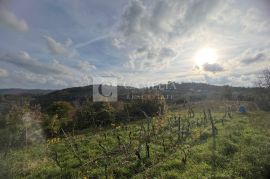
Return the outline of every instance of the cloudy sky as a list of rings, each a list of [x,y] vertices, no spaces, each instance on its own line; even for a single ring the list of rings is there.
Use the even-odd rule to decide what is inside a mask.
[[[169,80],[179,82],[200,82],[218,85],[226,84],[236,86],[252,86],[259,72],[270,64],[270,0],[264,0],[144,0],[82,0],[78,1],[70,0],[0,0],[0,88],[30,88],[55,89],[76,86],[88,85],[92,83],[92,79],[99,76],[112,76],[118,79],[119,84],[137,86],[155,84]]]

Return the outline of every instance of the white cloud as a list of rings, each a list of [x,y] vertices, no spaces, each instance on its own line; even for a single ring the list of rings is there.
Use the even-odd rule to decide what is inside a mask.
[[[218,24],[223,25],[233,25],[239,23],[239,18],[242,14],[241,10],[239,8],[235,8],[235,2],[231,1],[224,1],[216,10],[214,13],[209,15],[209,19],[214,21]]]
[[[46,40],[47,44],[49,50],[52,55],[61,55],[69,57],[74,57],[79,54],[78,53],[75,49],[71,47],[72,45],[72,41],[71,39],[67,39],[65,43],[61,43],[56,41],[56,40],[49,36],[44,36],[44,37],[47,41]]]
[[[17,35],[4,30],[2,34],[3,41],[0,46],[3,55],[6,50],[11,52],[25,48],[30,53],[22,52],[18,54],[10,54],[0,57],[2,68],[8,72],[8,79],[12,74],[13,68],[22,72],[16,74],[16,83],[20,83],[24,77],[27,81],[24,86],[36,83],[45,85],[50,84],[57,86],[69,86],[82,85],[91,74],[109,74],[117,73],[125,80],[132,80],[131,84],[137,83],[157,82],[175,79],[179,81],[206,81],[204,75],[208,74],[208,82],[226,82],[226,74],[231,82],[237,85],[250,78],[242,75],[247,71],[253,72],[269,64],[269,53],[263,49],[269,49],[270,42],[268,38],[269,26],[268,12],[264,10],[259,2],[249,2],[230,0],[191,0],[187,1],[175,0],[157,0],[153,1],[135,0],[127,1],[124,0],[110,4],[104,1],[82,2],[78,3],[71,1],[60,2],[49,1],[50,5],[60,10],[56,15],[39,2],[31,4],[36,11],[33,17],[27,17],[34,28],[26,36],[22,36],[16,41]],[[211,46],[217,50],[217,57],[216,64],[205,64],[198,70],[191,70],[195,63],[194,57],[197,51],[207,46]],[[13,14],[21,14],[21,2],[11,7],[15,13],[7,12],[19,22],[26,22]],[[119,9],[130,2],[121,15]],[[101,69],[96,70],[90,59]],[[45,34],[51,34],[40,40],[39,37]],[[14,26],[4,22],[5,25],[19,29]],[[111,45],[109,40],[112,40],[115,46]],[[0,16],[1,23],[3,18],[8,16]],[[43,54],[45,45],[47,53]],[[233,72],[237,72],[237,76],[233,76]],[[10,50],[10,44],[14,44]],[[52,58],[58,59],[52,62]],[[1,75],[5,74],[2,69]]]
[[[37,59],[31,57],[27,52],[23,51],[20,52],[16,54],[7,54],[1,57],[0,56],[0,61],[6,62],[7,63],[12,64],[16,66],[37,74],[50,74],[48,73],[59,74],[64,72],[56,66],[54,65],[49,65],[40,63]]]
[[[78,65],[77,65],[79,69],[85,72],[91,73],[92,71],[96,69],[96,66],[93,65],[88,62],[89,61],[84,61],[80,60],[78,63]]]
[[[21,19],[18,19],[15,14],[9,11],[2,8],[0,8],[0,23],[3,23],[5,25],[20,31],[24,32],[28,31],[28,26],[25,20]]]
[[[8,76],[8,74],[7,70],[0,68],[0,77],[4,77]]]
[[[0,83],[16,83],[19,85],[22,83],[30,85],[37,84],[49,85],[51,87],[61,88],[65,87],[74,86],[88,85],[92,83],[91,74],[92,76],[92,70],[96,68],[88,62],[84,61],[79,61],[78,66],[72,67],[62,64],[58,61],[54,59],[51,63],[42,63],[37,59],[32,57],[31,55],[24,51],[22,51],[16,54],[8,54],[0,57],[0,61],[1,61],[7,64],[15,66],[16,68],[13,73],[8,76],[8,78],[1,78]],[[0,76],[4,76],[7,75],[7,71],[4,69],[0,69]]]
[[[179,52],[179,48],[190,38],[194,38],[190,35],[199,30],[199,26],[203,23],[207,16],[218,3],[220,1],[201,1],[203,0],[195,1],[177,1],[179,0],[163,1],[159,0],[148,4],[138,0],[133,0],[125,9],[122,17],[119,23],[119,27],[113,39],[115,46],[119,48],[123,48],[127,50],[129,61],[126,66],[132,66],[136,68],[138,65],[142,67],[152,67],[157,66],[158,68],[162,66],[165,67],[164,62],[167,63],[173,61]],[[171,52],[171,55],[164,58],[163,53],[164,49]]]
[[[241,24],[244,28],[245,31],[250,32],[270,32],[270,21],[265,20],[263,19],[260,10],[256,8],[251,8],[247,10],[245,15],[241,18]]]
[[[138,70],[144,70],[148,69],[157,70],[161,69],[169,65],[169,63],[176,55],[174,51],[172,49],[168,48],[157,49],[146,47],[141,47],[143,48],[139,48],[129,53],[129,55],[130,61],[124,65],[127,67]]]
[[[237,27],[238,30],[243,31],[249,33],[258,33],[269,32],[270,30],[270,21],[265,19],[259,9],[255,7],[249,8],[246,10],[241,10],[240,8],[236,8],[235,5],[236,2],[232,1],[232,2],[228,1],[224,1],[224,2],[220,8],[218,8],[216,12],[210,15],[209,18],[218,24],[225,26]]]

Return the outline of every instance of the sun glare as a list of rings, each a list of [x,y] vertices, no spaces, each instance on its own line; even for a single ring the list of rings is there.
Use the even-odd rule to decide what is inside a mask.
[[[197,65],[201,66],[207,63],[209,64],[213,64],[216,60],[217,56],[216,51],[214,48],[206,47],[202,49],[197,52],[195,57],[195,61]]]

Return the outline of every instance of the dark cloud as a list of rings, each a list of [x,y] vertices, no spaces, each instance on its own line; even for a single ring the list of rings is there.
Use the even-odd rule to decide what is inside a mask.
[[[214,73],[224,71],[224,68],[220,65],[216,63],[211,64],[207,63],[206,62],[203,66],[203,70],[206,71]]]
[[[247,58],[242,59],[241,62],[242,63],[247,65],[258,62],[262,62],[266,60],[267,58],[267,56],[263,53],[259,53],[255,55],[255,56]]]

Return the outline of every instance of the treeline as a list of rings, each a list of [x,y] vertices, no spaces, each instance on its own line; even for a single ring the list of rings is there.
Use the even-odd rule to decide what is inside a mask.
[[[12,107],[8,113],[4,115],[0,115],[0,133],[1,137],[0,143],[2,150],[29,145],[33,143],[38,143],[42,142],[47,138],[62,136],[64,132],[73,132],[77,130],[81,130],[87,128],[97,128],[120,124],[121,123],[126,123],[145,117],[145,115],[150,116],[163,115],[166,111],[166,102],[164,98],[159,95],[150,94],[145,94],[145,97],[127,102],[123,102],[121,101],[113,103],[105,102],[93,102],[89,100],[81,104],[72,103],[65,101],[55,101],[42,110],[39,105],[31,106],[27,104]]]

